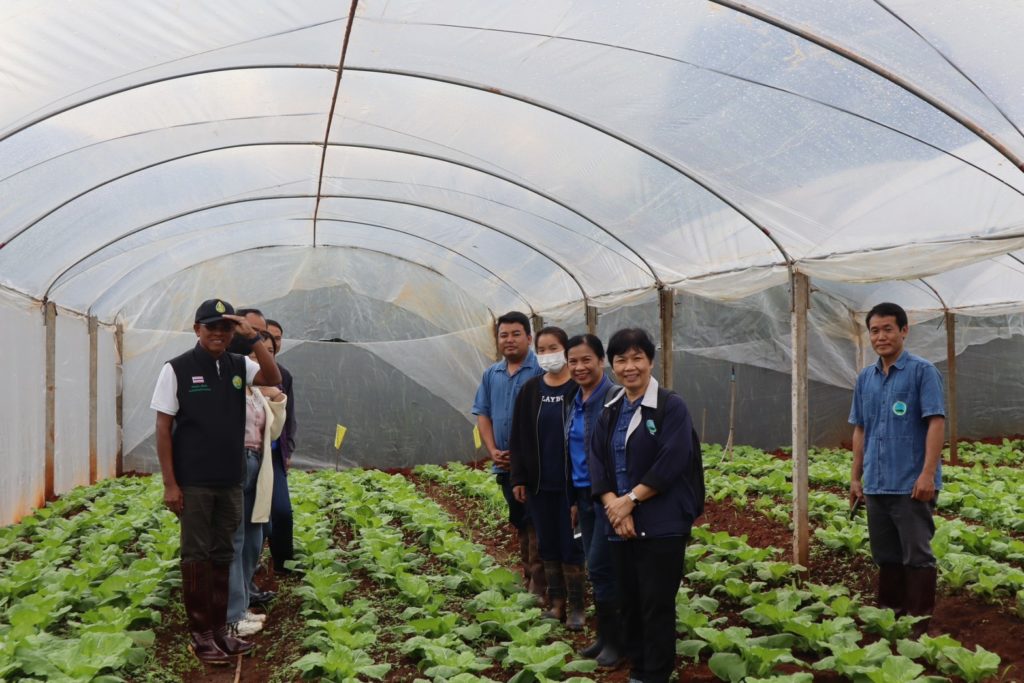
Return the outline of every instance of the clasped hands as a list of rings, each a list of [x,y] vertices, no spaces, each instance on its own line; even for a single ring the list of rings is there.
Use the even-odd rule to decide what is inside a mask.
[[[626,496],[618,496],[605,503],[604,508],[608,519],[614,531],[620,538],[629,539],[637,536],[632,515],[632,512],[636,505],[631,499]]]

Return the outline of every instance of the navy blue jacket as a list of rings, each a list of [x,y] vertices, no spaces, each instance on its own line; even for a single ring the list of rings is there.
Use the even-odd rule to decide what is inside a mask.
[[[684,475],[689,471],[692,454],[692,420],[685,402],[676,394],[670,394],[665,406],[663,422],[655,435],[647,428],[648,420],[653,421],[657,407],[658,383],[652,378],[639,409],[635,415],[626,442],[627,477],[631,487],[644,484],[657,491],[657,495],[637,505],[632,514],[638,539],[689,535],[698,505],[695,493]],[[598,501],[608,491],[617,494],[612,436],[623,402],[624,390],[619,392],[607,402],[595,428],[592,439],[589,460],[592,496]]]
[[[541,472],[541,458],[539,444],[538,422],[541,408],[541,385],[544,375],[539,375],[528,380],[523,386],[516,399],[512,419],[512,426],[509,445],[511,480],[512,486],[524,485],[534,495],[539,492]],[[567,487],[571,489],[571,473],[568,468],[567,435],[570,414],[579,386],[575,381],[570,379],[570,386],[563,402],[563,468],[568,477]]]

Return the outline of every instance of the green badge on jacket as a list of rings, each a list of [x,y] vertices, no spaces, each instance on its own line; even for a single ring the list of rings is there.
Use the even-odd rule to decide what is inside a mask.
[[[232,383],[235,388],[241,390],[243,385],[243,382],[240,376],[236,375],[232,379]]]

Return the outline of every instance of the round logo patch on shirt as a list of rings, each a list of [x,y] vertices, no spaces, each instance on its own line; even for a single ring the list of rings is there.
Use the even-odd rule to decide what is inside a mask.
[[[907,413],[907,404],[902,401],[897,401],[892,405],[892,410],[895,415],[902,417]]]
[[[236,375],[232,379],[232,383],[235,388],[241,390],[243,385],[243,382],[240,376]]]

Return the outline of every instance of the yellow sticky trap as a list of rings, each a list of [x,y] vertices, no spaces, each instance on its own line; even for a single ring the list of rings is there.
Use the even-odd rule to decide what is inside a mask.
[[[480,449],[482,445],[482,441],[478,426],[474,426],[473,431],[473,438],[475,449]]]
[[[346,433],[347,432],[347,428],[339,424],[336,427],[336,432],[335,436],[334,445],[335,449],[340,449]]]

